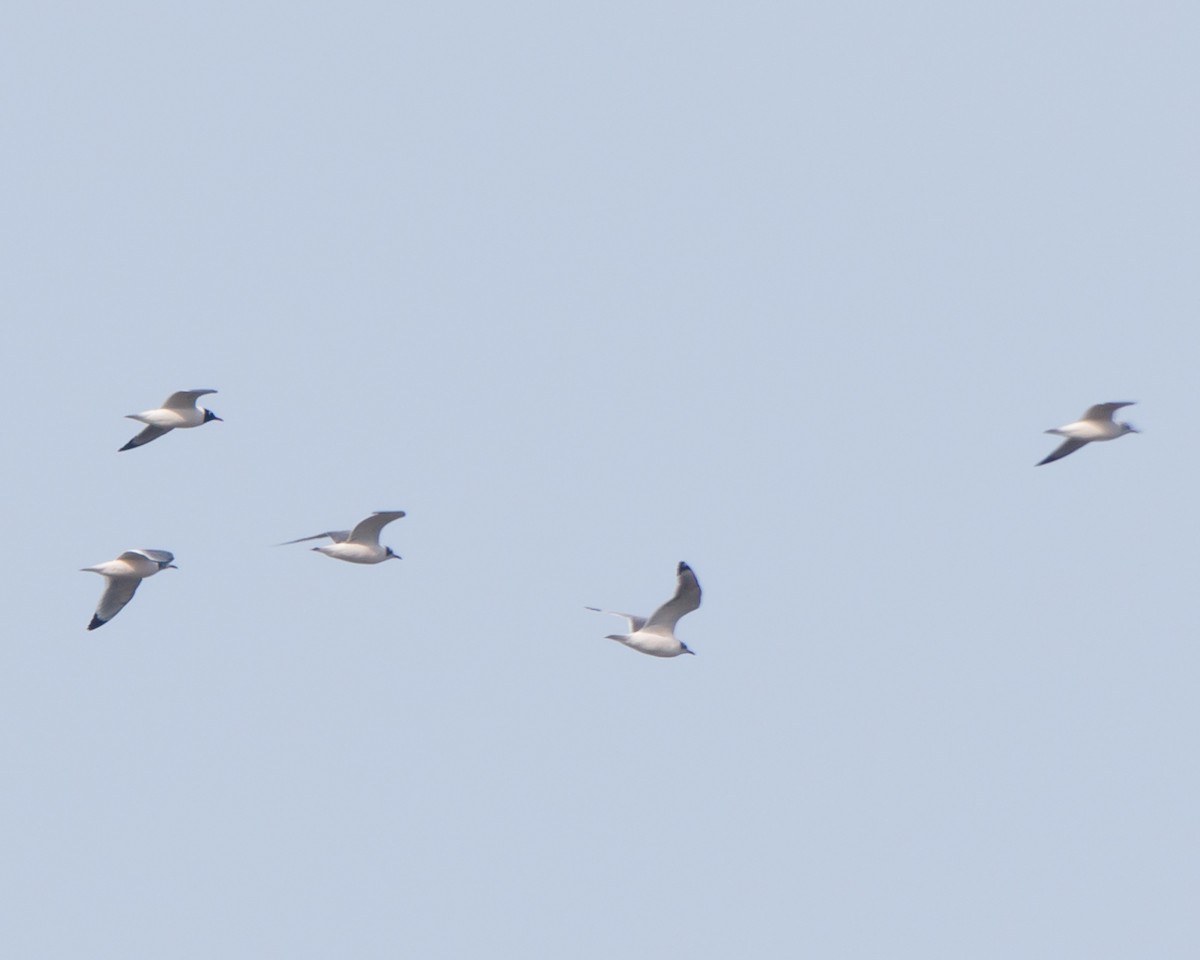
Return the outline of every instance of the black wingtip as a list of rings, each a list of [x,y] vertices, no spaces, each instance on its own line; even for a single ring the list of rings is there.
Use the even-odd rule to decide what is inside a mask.
[[[680,561],[677,568],[677,573],[680,574],[685,573],[683,572],[692,570],[686,562]]]
[[[88,631],[94,630],[108,622],[99,618],[98,615],[94,615],[87,628]]]
[[[123,452],[130,449],[134,448],[136,445],[132,440],[119,449],[118,452]]]

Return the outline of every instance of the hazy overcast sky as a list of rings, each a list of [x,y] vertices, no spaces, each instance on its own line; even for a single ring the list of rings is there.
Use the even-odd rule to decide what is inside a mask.
[[[1196,6],[1192,3],[265,3],[39,3],[9,3],[0,19],[4,480],[6,617],[0,664],[0,926],[11,957],[158,960],[456,957],[1192,960],[1200,937],[1197,570],[1200,323]],[[671,594],[678,561],[693,565],[706,594],[678,631],[698,656],[655,660],[603,639],[619,625],[584,604],[648,613]],[[103,581],[77,571],[132,546],[171,549],[180,569],[155,576],[103,630],[86,633]],[[404,561],[362,568],[277,542],[351,524],[381,508],[409,511],[384,533]],[[1041,432],[1110,399],[1144,432],[1035,469],[1057,441]],[[199,386],[222,421],[117,454],[139,425],[121,418]]]

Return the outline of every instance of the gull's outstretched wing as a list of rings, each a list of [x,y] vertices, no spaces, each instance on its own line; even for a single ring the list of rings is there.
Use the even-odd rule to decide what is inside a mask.
[[[311,540],[320,539],[328,537],[335,543],[345,542],[350,536],[350,531],[331,531],[296,539],[279,544],[280,545],[288,545]]]
[[[1097,404],[1089,407],[1082,417],[1081,420],[1106,421],[1112,421],[1114,413],[1121,408],[1132,405],[1136,402],[1131,401],[1126,402],[1110,402]]]
[[[168,427],[146,426],[141,432],[120,448],[118,452],[122,452],[148,443],[164,435],[173,428]]]
[[[106,586],[94,615],[87,629],[93,630],[103,625],[113,618],[131,600],[142,579],[135,577],[106,577]]]
[[[405,511],[380,511],[374,513],[369,517],[359,522],[350,533],[348,540],[352,543],[365,544],[378,546],[380,534],[383,527],[395,520],[406,516]]]
[[[186,410],[195,408],[197,399],[202,396],[217,393],[215,389],[194,389],[190,390],[178,391],[172,394],[163,402],[162,407],[166,409],[179,410]]]
[[[1069,455],[1088,443],[1090,441],[1074,438],[1068,438],[1055,450],[1036,465],[1039,466],[1053,462]]]
[[[672,633],[677,622],[684,615],[697,609],[701,602],[701,590],[694,572],[686,563],[680,562],[677,569],[677,588],[673,597],[654,612],[647,621],[642,629],[667,633]]]
[[[172,563],[175,559],[173,554],[169,551],[153,549],[138,548],[125,551],[118,559],[128,560],[142,558],[150,560],[160,565]]]
[[[631,614],[621,612],[605,610],[598,608],[588,606],[584,608],[591,611],[625,618],[628,621],[630,634],[636,632],[644,627],[646,623],[646,618]]]

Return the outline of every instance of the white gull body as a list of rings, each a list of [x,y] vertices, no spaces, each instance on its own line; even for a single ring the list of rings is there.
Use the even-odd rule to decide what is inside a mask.
[[[679,619],[700,606],[701,590],[694,572],[685,562],[679,562],[677,569],[677,587],[673,597],[657,609],[649,618],[591,607],[585,609],[622,617],[628,621],[630,633],[623,635],[609,635],[606,639],[612,639],[640,652],[654,656],[666,658],[695,653],[674,636],[675,627]]]
[[[151,549],[132,549],[124,552],[118,558],[81,570],[96,573],[106,577],[106,586],[94,615],[87,629],[94,630],[111,620],[130,600],[143,580],[165,569],[178,569],[173,565],[174,555],[168,551]]]
[[[162,436],[173,429],[192,428],[214,420],[222,420],[215,413],[196,404],[198,397],[218,392],[212,389],[196,389],[175,392],[166,399],[161,407],[127,416],[148,426],[121,448],[119,452],[138,447]]]
[[[380,546],[379,539],[382,528],[389,523],[406,515],[404,511],[379,511],[361,521],[351,531],[330,531],[289,541],[282,545],[292,544],[314,539],[329,538],[334,542],[311,549],[333,558],[360,564],[375,564],[391,559],[402,559],[389,547]]]
[[[1112,440],[1130,433],[1140,432],[1130,424],[1113,420],[1114,413],[1119,409],[1133,404],[1135,402],[1109,402],[1094,405],[1088,408],[1080,419],[1061,427],[1049,429],[1046,433],[1066,437],[1063,443],[1037,464],[1039,466],[1053,462],[1069,455],[1090,442]]]

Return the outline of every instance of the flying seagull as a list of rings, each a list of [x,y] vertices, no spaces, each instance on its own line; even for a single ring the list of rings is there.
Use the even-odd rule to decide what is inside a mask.
[[[389,547],[382,547],[378,541],[382,528],[391,522],[406,515],[404,511],[379,511],[361,521],[351,531],[330,531],[286,542],[284,545],[328,537],[332,540],[331,544],[311,548],[330,557],[355,563],[374,564],[401,557]]]
[[[141,446],[162,436],[173,429],[196,427],[213,420],[222,420],[213,411],[196,405],[197,399],[204,395],[217,393],[212,389],[195,389],[175,392],[166,399],[161,407],[126,417],[147,424],[146,428],[128,442],[119,452]]]
[[[1135,428],[1126,422],[1114,422],[1113,415],[1118,409],[1132,405],[1135,401],[1102,403],[1090,406],[1079,420],[1044,432],[1066,437],[1062,444],[1036,465],[1042,465],[1053,462],[1067,456],[1092,441],[1105,441],[1114,439],[1129,433],[1140,432]]]
[[[94,615],[87,629],[93,630],[105,624],[124,608],[133,596],[142,580],[164,569],[177,569],[173,563],[174,555],[166,550],[144,549],[132,549],[124,552],[118,558],[87,568],[82,568],[82,572],[94,572],[106,577],[106,586]]]
[[[585,609],[622,617],[628,621],[630,633],[623,635],[609,635],[606,639],[613,639],[643,653],[663,658],[695,653],[674,636],[674,628],[679,619],[700,606],[701,598],[701,589],[693,571],[685,562],[679,562],[677,570],[677,586],[674,596],[655,611],[648,619],[630,614],[607,611],[592,607]]]

